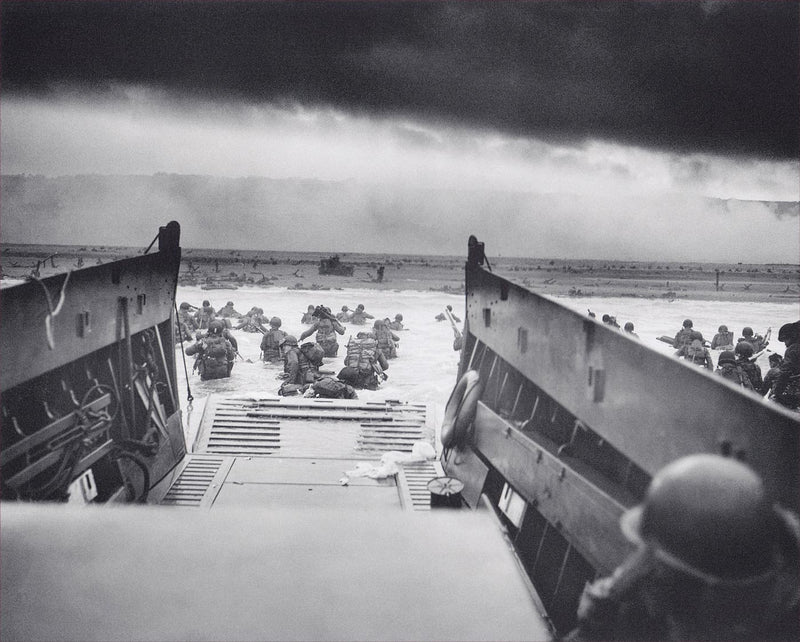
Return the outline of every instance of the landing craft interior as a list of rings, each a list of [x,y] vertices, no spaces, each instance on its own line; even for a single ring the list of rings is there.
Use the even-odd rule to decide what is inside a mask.
[[[185,444],[177,391],[173,329],[180,248],[177,222],[160,228],[157,252],[3,290],[2,356],[2,525],[0,579],[0,638],[85,640],[446,639],[548,639],[573,627],[578,597],[586,582],[611,571],[632,548],[618,528],[622,512],[639,502],[652,476],[666,463],[693,452],[715,453],[745,461],[762,476],[769,491],[787,508],[798,510],[798,417],[707,373],[657,353],[618,332],[492,273],[482,245],[470,239],[466,269],[466,322],[459,374],[441,426],[435,426],[425,404],[216,396],[208,401],[194,444]],[[445,449],[440,459],[401,463],[396,474],[376,479],[356,475],[343,485],[336,474],[391,450],[412,451],[412,444],[436,433]],[[462,481],[461,510],[437,507],[427,483],[442,475]]]

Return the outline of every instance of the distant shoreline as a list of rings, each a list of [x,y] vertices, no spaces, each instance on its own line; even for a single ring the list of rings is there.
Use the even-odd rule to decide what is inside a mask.
[[[582,298],[603,297],[628,297],[667,300],[800,303],[800,266],[783,264],[740,264],[544,259],[489,256],[492,270],[524,286],[546,295]],[[203,287],[216,297],[241,287],[277,287],[313,291],[352,288],[387,290],[434,291],[458,295],[463,294],[465,257],[446,256],[367,254],[339,254],[343,263],[354,266],[352,276],[319,275],[319,260],[331,255],[317,252],[283,252],[223,250],[200,250],[184,248],[179,283]],[[142,253],[134,248],[3,244],[0,261],[4,278],[27,278],[39,263],[39,276],[46,276]],[[384,266],[384,279],[378,282],[377,269]]]

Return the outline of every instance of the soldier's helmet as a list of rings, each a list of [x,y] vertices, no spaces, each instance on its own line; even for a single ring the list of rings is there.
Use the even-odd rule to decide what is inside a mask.
[[[697,341],[703,342],[703,338],[702,334],[698,331],[692,331],[690,334],[690,339],[692,342]]]
[[[384,321],[380,319],[376,319],[373,324],[373,328],[378,329],[382,328],[384,325]]]
[[[630,321],[625,323],[624,328],[627,331],[632,332],[634,329],[634,324]]]
[[[355,386],[358,382],[358,378],[359,374],[357,369],[353,367],[345,367],[338,373],[337,378],[344,383]]]
[[[779,329],[778,337],[778,341],[785,342],[793,339],[797,339],[800,335],[800,321],[795,321],[797,322],[785,324]]]
[[[182,302],[179,307],[180,307],[181,310],[185,310],[190,309],[190,304],[187,302]]]
[[[740,341],[735,347],[734,353],[746,359],[748,359],[753,356],[754,352],[754,348],[750,342],[744,341]]]
[[[768,358],[769,363],[774,366],[781,363],[783,359],[782,356],[777,354],[773,353]]]
[[[297,346],[298,344],[297,338],[291,335],[287,335],[283,337],[279,343],[279,345],[284,345]]]
[[[270,319],[269,324],[271,327],[278,328],[282,325],[282,322],[280,318],[276,316],[275,316]]]
[[[211,321],[208,325],[208,334],[222,334],[226,326],[225,326],[224,322],[215,319]]]
[[[724,333],[728,332],[728,329],[726,325],[720,325],[718,329],[719,334],[720,333]]]
[[[226,307],[233,307],[234,305],[235,304],[231,301],[229,301],[226,303]]]
[[[395,315],[395,320],[398,321],[402,321],[403,319],[403,315],[399,313]]]
[[[762,481],[754,471],[736,460],[709,454],[695,454],[678,459],[661,469],[652,480],[643,503],[622,515],[621,524],[623,534],[631,543],[650,546],[658,560],[675,570],[711,584],[728,581],[740,581],[762,576],[777,567],[781,525],[780,515],[768,499]]]
[[[685,319],[682,324],[684,328],[689,328],[693,327],[693,323],[691,319]]]
[[[348,306],[344,305],[343,305],[341,309],[343,312],[347,312],[349,310]]]
[[[721,365],[725,363],[734,364],[736,363],[735,354],[733,351],[727,350],[721,353],[718,360],[718,364]]]
[[[202,305],[204,307],[210,307],[210,302],[207,300],[203,300]]]
[[[313,312],[315,310],[315,306],[313,305],[309,305],[307,309],[309,312]]]
[[[753,329],[750,327],[744,327],[742,331],[743,336],[746,337],[752,337],[754,333],[753,334]]]
[[[365,308],[363,304],[359,304],[356,309],[359,311],[363,311]]]

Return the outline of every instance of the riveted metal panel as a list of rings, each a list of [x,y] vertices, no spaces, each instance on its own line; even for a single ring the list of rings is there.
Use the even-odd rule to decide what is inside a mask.
[[[785,505],[797,508],[800,496],[797,457],[800,446],[800,422],[796,415],[752,393],[743,391],[722,378],[659,353],[618,332],[546,298],[477,267],[467,266],[467,316],[470,338],[467,342],[476,358],[482,358],[477,342],[490,347],[492,352],[537,385],[561,405],[651,475],[667,463],[686,454],[702,452],[738,454],[762,475],[769,490]],[[528,352],[518,350],[519,328],[527,329]],[[507,288],[507,300],[501,300],[501,289]]]
[[[171,319],[180,260],[180,247],[172,251],[155,253],[73,271],[3,289],[2,294],[2,323],[0,327],[0,353],[4,356],[0,374],[0,387],[3,391],[114,343],[123,337],[124,327],[120,312],[120,299],[126,299],[131,335]],[[48,344],[47,320],[49,314],[53,349]],[[54,313],[63,291],[63,302],[58,314]],[[85,324],[86,317],[90,320],[89,332]]]

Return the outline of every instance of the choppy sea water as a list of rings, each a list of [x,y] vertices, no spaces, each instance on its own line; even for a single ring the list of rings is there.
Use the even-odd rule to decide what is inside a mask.
[[[283,329],[297,337],[309,327],[299,322],[308,305],[327,305],[335,314],[344,304],[353,309],[360,303],[378,319],[403,313],[406,330],[396,333],[400,338],[398,358],[390,361],[389,378],[377,391],[359,391],[359,398],[371,401],[390,399],[430,404],[438,421],[457,377],[458,354],[452,350],[453,332],[449,323],[436,321],[435,317],[449,304],[460,318],[464,317],[464,296],[428,291],[383,291],[352,288],[314,291],[289,290],[282,288],[242,288],[238,290],[210,290],[180,286],[176,298],[198,306],[207,299],[217,310],[232,300],[238,311],[244,313],[254,306],[262,307],[267,315],[281,317]],[[745,303],[661,300],[628,298],[556,298],[565,306],[582,313],[592,310],[600,318],[605,312],[616,317],[621,326],[631,320],[642,342],[655,350],[670,355],[674,352],[671,347],[656,338],[662,335],[674,336],[685,318],[690,318],[709,341],[722,323],[738,336],[745,325],[762,334],[771,326],[774,334],[768,348],[782,354],[785,347],[776,340],[779,326],[800,319],[800,303]],[[191,439],[200,419],[205,400],[210,393],[255,396],[275,396],[281,382],[276,376],[282,369],[277,366],[268,366],[259,360],[261,334],[234,331],[244,361],[238,359],[229,379],[201,382],[198,374],[191,374],[193,357],[186,357],[189,387],[194,398],[191,410],[186,409],[187,389],[181,355],[177,353],[179,376],[179,390],[186,419],[187,438]],[[340,348],[338,357],[325,360],[324,369],[338,372],[342,367],[348,337],[368,328],[345,324],[346,334],[339,337]],[[767,353],[757,361],[765,373],[768,367]]]

